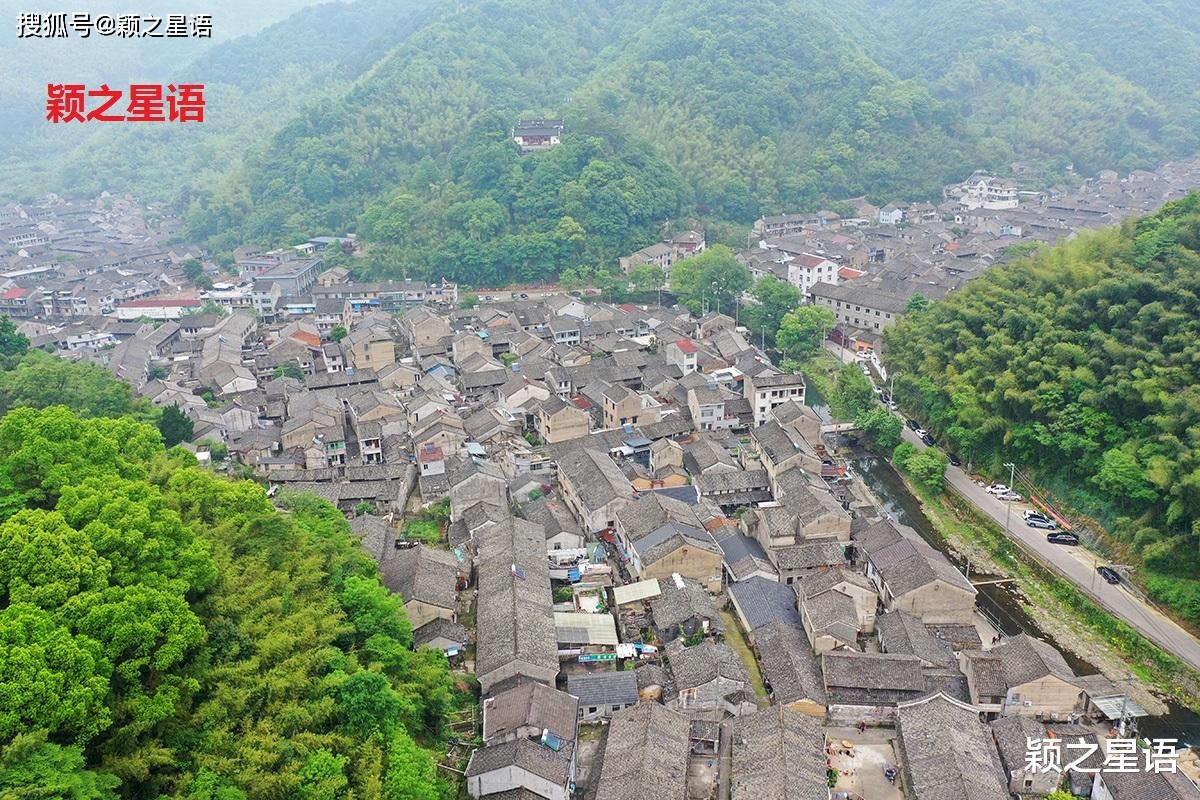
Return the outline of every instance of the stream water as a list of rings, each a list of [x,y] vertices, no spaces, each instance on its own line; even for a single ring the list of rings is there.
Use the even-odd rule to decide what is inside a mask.
[[[881,501],[884,512],[900,523],[911,527],[929,544],[944,554],[962,571],[967,563],[933,527],[922,511],[919,501],[908,490],[889,462],[851,449],[842,450],[853,455],[848,461],[855,472]],[[1023,600],[1012,583],[978,585],[980,609],[1008,636],[1024,632],[1049,642],[1059,650],[1073,670],[1080,675],[1093,674],[1099,670],[1087,660],[1059,646],[1028,614]],[[1139,733],[1146,738],[1177,738],[1181,744],[1200,744],[1200,715],[1168,698],[1159,697],[1169,707],[1166,715],[1139,720]],[[972,571],[971,576],[973,580],[987,580],[989,576]]]

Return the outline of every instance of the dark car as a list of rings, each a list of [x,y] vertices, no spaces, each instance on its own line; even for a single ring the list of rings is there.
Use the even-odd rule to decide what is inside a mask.
[[[930,435],[927,433],[921,437],[922,442],[927,446],[932,447],[936,445],[936,440]]]
[[[952,454],[948,454],[948,461],[951,466],[957,467],[961,467],[961,462],[956,455]]]
[[[920,424],[916,421],[912,419],[906,420],[906,424],[910,429],[915,431],[920,428]]]
[[[1079,544],[1079,538],[1074,534],[1067,532],[1058,532],[1048,533],[1046,538],[1049,543],[1075,546]]]
[[[1030,517],[1026,519],[1027,527],[1051,530],[1057,529],[1057,523],[1053,521],[1034,517]]]
[[[1119,584],[1121,581],[1120,575],[1110,567],[1106,566],[1098,566],[1097,571],[1106,582],[1113,585]]]

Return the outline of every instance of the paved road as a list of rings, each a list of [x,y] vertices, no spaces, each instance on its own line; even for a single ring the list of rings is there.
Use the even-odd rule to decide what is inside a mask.
[[[1007,535],[1022,544],[1072,582],[1085,594],[1166,650],[1200,670],[1200,641],[1154,608],[1128,591],[1123,584],[1114,586],[1107,583],[1096,572],[1094,567],[1105,562],[1086,548],[1057,545],[1046,542],[1046,531],[1027,527],[1023,520],[1021,510],[1032,507],[1023,503],[1005,503],[990,495],[960,468],[948,466],[945,479],[953,489],[998,523],[1003,529],[1008,519]],[[903,433],[905,439],[921,449],[926,446],[905,426]]]

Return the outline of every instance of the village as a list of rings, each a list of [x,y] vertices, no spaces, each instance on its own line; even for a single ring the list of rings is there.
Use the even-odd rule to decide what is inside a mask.
[[[1061,787],[1098,800],[1200,798],[1185,772],[1165,769],[1165,753],[1137,750],[1134,770],[1106,769],[1146,712],[1116,676],[1077,674],[1055,647],[1028,634],[1007,635],[978,612],[976,587],[940,552],[880,508],[844,459],[838,427],[808,406],[805,377],[777,366],[731,308],[695,316],[680,306],[602,302],[592,295],[539,286],[484,291],[479,303],[463,308],[466,290],[448,281],[355,283],[348,268],[325,265],[328,248],[353,253],[354,237],[320,237],[280,251],[239,250],[231,270],[219,271],[195,248],[168,248],[169,218],[154,221],[129,199],[103,198],[96,205],[56,201],[41,207],[0,209],[0,237],[13,251],[0,278],[0,312],[12,316],[34,345],[102,364],[156,405],[176,407],[192,420],[197,457],[281,491],[314,493],[342,510],[390,589],[403,598],[417,646],[441,649],[456,669],[477,679],[481,702],[444,769],[461,771],[472,798],[617,800],[645,796],[750,800],[763,796],[845,800],[1040,797]],[[863,354],[880,351],[882,331],[902,315],[912,295],[941,298],[1024,243],[1049,241],[1150,210],[1200,184],[1199,161],[1121,178],[1105,173],[1074,191],[1022,194],[1017,185],[980,175],[948,191],[943,206],[857,204],[854,218],[827,213],[763,217],[741,259],[754,275],[774,274],[835,313],[838,342]],[[705,248],[704,232],[692,229],[621,260],[627,271],[649,262],[664,269]],[[191,261],[202,262],[204,289],[184,271]],[[1048,750],[1061,756],[1057,769],[1046,768]]]

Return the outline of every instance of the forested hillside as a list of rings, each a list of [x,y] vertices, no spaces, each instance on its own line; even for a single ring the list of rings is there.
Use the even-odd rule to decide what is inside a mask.
[[[734,6],[690,0],[588,0],[568,5],[542,0],[415,0],[401,4],[362,0],[313,8],[252,38],[212,49],[193,69],[214,84],[210,123],[184,131],[103,131],[60,163],[13,154],[17,168],[0,175],[38,177],[26,187],[89,190],[106,183],[173,197],[186,217],[188,234],[227,252],[239,243],[278,244],[316,233],[356,231],[382,246],[368,266],[373,276],[464,277],[478,284],[551,275],[566,265],[605,266],[622,250],[655,240],[664,219],[693,214],[714,222],[748,222],[763,212],[804,209],[864,193],[882,201],[936,198],[942,186],[979,168],[1003,171],[1016,159],[1044,169],[1047,181],[1072,164],[1079,173],[1147,166],[1200,149],[1200,34],[1185,0],[1063,0],[1049,7],[1031,0],[981,4],[958,0],[851,0],[833,5],[812,0],[747,0]],[[574,153],[517,156],[503,138],[520,116],[562,116]]]
[[[999,266],[942,301],[909,315],[887,334],[889,368],[896,374],[896,394],[906,409],[917,411],[963,457],[999,477],[1005,460],[1029,469],[1085,511],[1109,523],[1116,540],[1145,564],[1141,574],[1153,594],[1200,623],[1200,429],[1200,195],[1194,194],[1140,220],[1091,234],[1011,265]]]
[[[0,424],[0,652],[0,797],[157,798],[377,797],[434,800],[443,792],[432,752],[441,746],[442,720],[460,692],[440,651],[411,651],[412,633],[398,599],[381,586],[373,562],[358,550],[339,511],[306,494],[283,499],[288,513],[278,513],[257,483],[231,481],[199,468],[190,453],[164,450],[158,430],[125,416],[83,418],[64,406],[11,409]],[[72,400],[102,412],[111,404]]]

